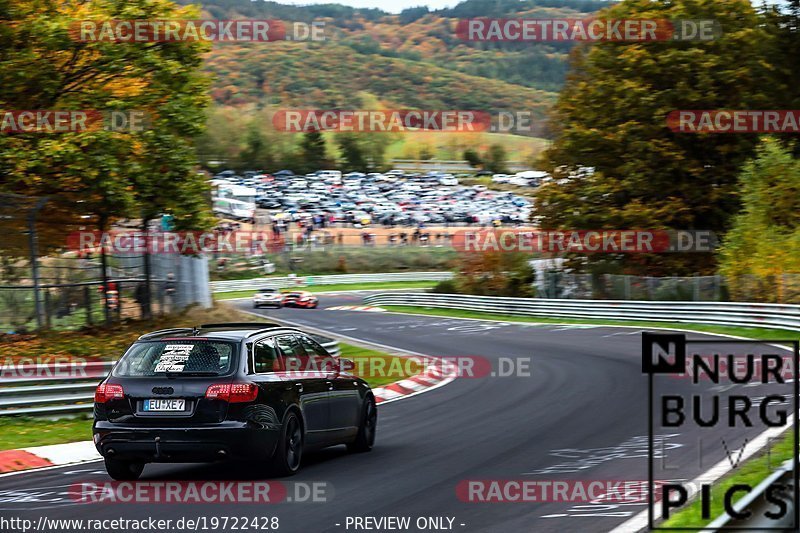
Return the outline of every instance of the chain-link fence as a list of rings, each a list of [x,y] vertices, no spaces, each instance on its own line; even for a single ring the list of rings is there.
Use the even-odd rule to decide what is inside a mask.
[[[68,223],[58,217],[59,207],[48,200],[0,193],[0,230],[4,238],[0,241],[0,332],[19,332],[46,328],[67,329],[128,319],[136,319],[178,311],[196,302],[208,307],[211,303],[208,281],[207,259],[174,254],[151,254],[147,259],[151,268],[145,268],[145,255],[129,255],[74,252],[67,244],[71,232],[86,230],[81,226]]]

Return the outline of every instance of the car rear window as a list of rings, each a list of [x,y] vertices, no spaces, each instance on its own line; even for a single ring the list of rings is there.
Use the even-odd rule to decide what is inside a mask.
[[[176,340],[147,341],[135,343],[114,367],[113,375],[121,377],[139,377],[191,375],[225,375],[230,371],[236,344],[223,341],[184,339]]]
[[[298,293],[294,292],[295,293],[288,293],[287,296],[292,297],[301,297],[303,296],[302,293]]]

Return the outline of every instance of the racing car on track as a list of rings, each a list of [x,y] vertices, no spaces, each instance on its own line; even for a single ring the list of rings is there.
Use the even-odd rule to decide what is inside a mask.
[[[258,308],[266,306],[279,308],[282,306],[283,296],[278,289],[272,288],[261,288],[253,296],[253,308],[259,309]]]
[[[296,291],[284,294],[282,304],[285,307],[293,307],[314,309],[318,307],[318,298],[310,292],[304,291]]]
[[[227,459],[249,460],[256,469],[263,467],[281,476],[297,473],[306,449],[345,444],[352,453],[370,451],[375,441],[377,414],[375,398],[367,382],[345,371],[353,363],[331,356],[313,337],[299,330],[268,323],[233,323],[163,330],[144,335],[131,345],[94,394],[94,444],[104,459],[107,472],[115,480],[136,480],[147,463],[208,462]]]

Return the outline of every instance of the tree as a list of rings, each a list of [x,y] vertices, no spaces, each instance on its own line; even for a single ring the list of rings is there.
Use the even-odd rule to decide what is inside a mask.
[[[483,158],[486,169],[494,173],[508,173],[507,164],[507,157],[506,152],[503,146],[499,144],[492,144]]]
[[[355,135],[350,133],[342,133],[337,136],[336,141],[341,152],[343,169],[348,172],[358,171],[362,172],[367,166],[364,154]]]
[[[656,228],[661,229],[704,229],[723,235],[738,209],[737,178],[740,167],[753,151],[758,135],[673,133],[667,126],[665,116],[675,109],[774,109],[775,96],[785,89],[767,58],[775,56],[776,39],[763,16],[758,15],[750,3],[739,0],[676,0],[672,2],[652,2],[648,0],[627,0],[603,10],[599,16],[614,19],[716,19],[725,30],[721,37],[707,42],[604,42],[576,47],[571,56],[572,71],[555,109],[556,140],[546,155],[546,169],[554,171],[563,166],[565,176],[581,165],[597,169],[592,178],[545,186],[537,196],[543,226],[588,229]],[[656,257],[631,254],[615,258],[592,256],[587,265],[601,264],[626,273],[660,275],[710,273],[715,269],[715,257],[710,254],[666,254]]]
[[[529,263],[530,255],[523,253],[493,252],[482,253],[476,252],[464,253],[459,259],[458,271],[453,281],[458,292],[468,294],[492,296],[526,297],[533,296],[533,283],[535,279],[535,274]]]
[[[482,159],[476,150],[472,148],[468,148],[463,152],[463,157],[466,161],[471,167],[476,168],[480,167],[484,164]]]
[[[301,173],[307,173],[323,169],[331,165],[327,156],[325,139],[321,133],[317,131],[310,131],[303,134],[300,144],[299,161],[302,166],[299,168]]]
[[[368,172],[378,172],[388,170],[385,159],[385,154],[387,149],[397,138],[399,134],[390,132],[382,132],[378,133],[361,133],[355,134],[356,141],[360,147],[361,151],[364,155],[366,165],[365,170]]]
[[[734,297],[757,297],[761,300],[786,302],[785,286],[782,280],[784,274],[790,273],[800,278],[800,160],[792,156],[792,147],[785,148],[774,139],[765,139],[759,147],[755,158],[746,164],[740,176],[740,183],[743,209],[736,217],[720,251],[720,272],[728,278]],[[759,294],[753,295],[748,287],[763,287]],[[750,278],[756,283],[747,283]]]
[[[3,109],[129,111],[141,112],[149,119],[147,125],[122,130],[107,127],[107,121],[100,127],[65,133],[29,133],[0,136],[0,189],[6,192],[52,198],[47,205],[47,222],[58,230],[42,234],[42,251],[64,246],[69,228],[91,225],[104,232],[118,219],[147,217],[150,210],[173,213],[180,224],[192,224],[209,216],[204,179],[194,171],[195,152],[191,140],[202,128],[202,110],[207,101],[207,81],[198,73],[207,44],[196,42],[141,43],[85,42],[73,38],[70,25],[76,20],[151,19],[192,19],[200,15],[196,7],[179,8],[167,0],[101,0],[91,3],[75,0],[54,3],[10,0],[0,4],[0,105]],[[106,253],[102,253],[103,276],[106,287]]]
[[[244,148],[237,157],[238,162],[236,167],[242,170],[248,170],[269,168],[274,165],[274,160],[271,153],[268,141],[257,122],[253,120],[247,127],[247,131],[244,140]]]

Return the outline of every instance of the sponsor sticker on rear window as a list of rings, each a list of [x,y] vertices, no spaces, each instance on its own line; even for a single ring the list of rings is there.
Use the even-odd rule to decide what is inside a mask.
[[[154,372],[183,372],[185,365],[194,346],[195,345],[166,345],[155,368]]]

